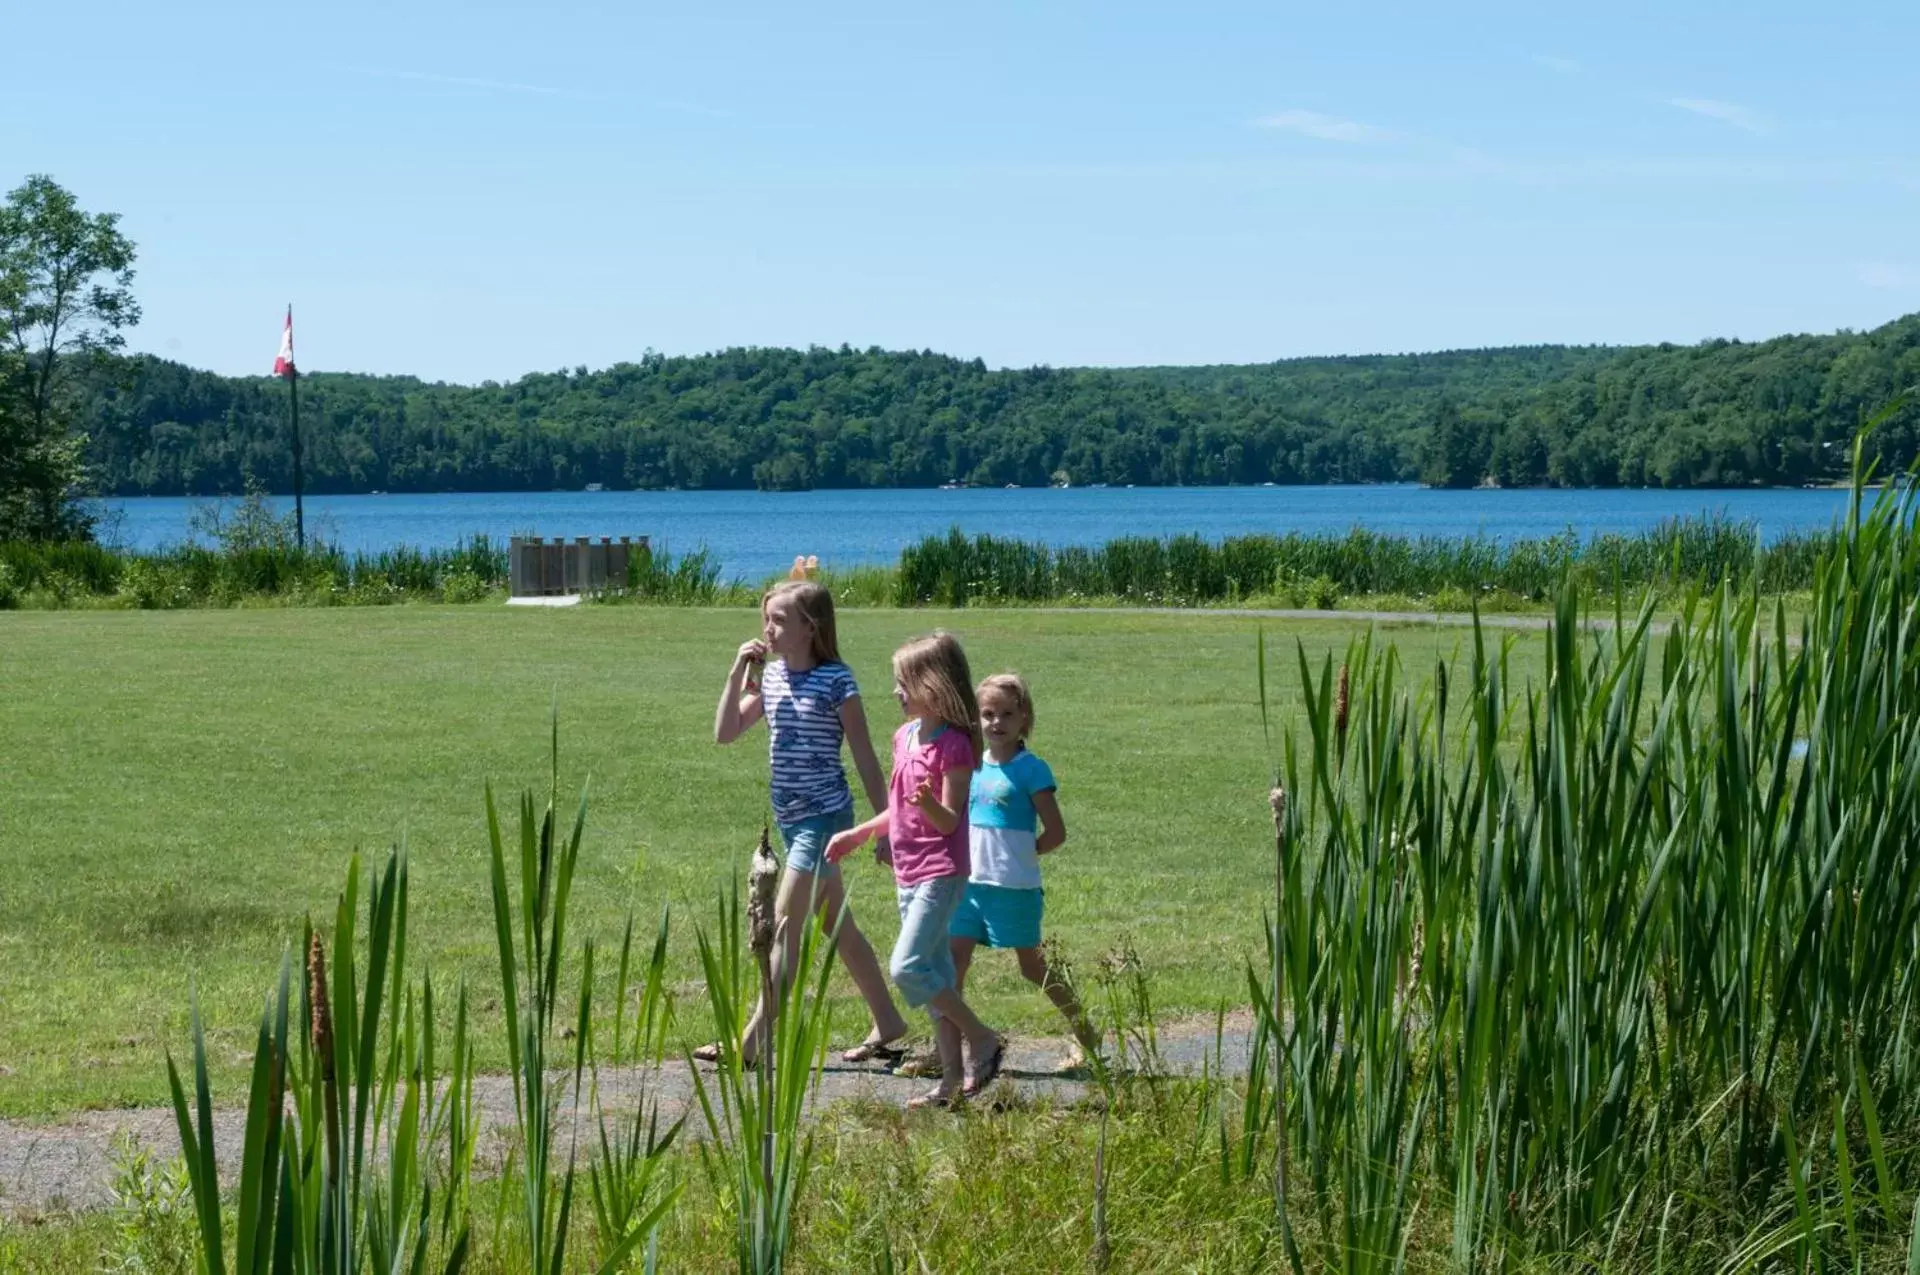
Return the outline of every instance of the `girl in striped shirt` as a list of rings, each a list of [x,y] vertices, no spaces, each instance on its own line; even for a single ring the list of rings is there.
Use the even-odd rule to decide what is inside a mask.
[[[729,744],[763,718],[769,725],[772,809],[787,849],[784,873],[776,900],[776,928],[783,941],[776,952],[776,995],[785,985],[786,970],[797,957],[801,929],[791,919],[815,911],[826,933],[839,923],[838,954],[870,1009],[873,1025],[864,1042],[841,1055],[847,1061],[898,1062],[907,1024],[893,1002],[886,975],[847,906],[840,867],[823,859],[828,839],[854,824],[853,797],[840,759],[843,741],[849,748],[871,806],[884,812],[889,794],[872,745],[855,679],[839,656],[832,598],[827,588],[810,581],[786,581],[768,590],[762,601],[763,635],[739,647],[716,711],[715,742]],[[741,1048],[743,1060],[752,1061],[764,1015],[778,1010],[760,1003],[746,1026]],[[718,1061],[720,1046],[707,1044],[694,1052],[699,1059]]]

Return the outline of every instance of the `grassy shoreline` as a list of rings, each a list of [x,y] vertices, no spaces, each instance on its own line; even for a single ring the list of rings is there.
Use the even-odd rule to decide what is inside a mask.
[[[892,566],[825,567],[818,572],[843,607],[1122,606],[1320,610],[1539,611],[1567,580],[1592,596],[1679,598],[1727,584],[1772,595],[1803,593],[1813,587],[1815,565],[1834,545],[1834,532],[1795,533],[1762,545],[1753,524],[1710,516],[1672,520],[1637,535],[1559,536],[1508,541],[1387,535],[1356,528],[1342,535],[1243,535],[1212,542],[1192,535],[1124,538],[1093,547],[1060,547],[955,530],[910,544]],[[349,554],[323,543],[299,548],[286,522],[255,498],[230,520],[210,526],[210,540],[143,554],[94,545],[0,544],[0,609],[180,609],[201,607],[386,605],[420,601],[472,603],[505,597],[507,547],[478,536],[452,549]],[[600,600],[675,605],[753,605],[766,583],[723,579],[717,562],[704,548],[677,555],[663,548],[635,556],[627,580]]]

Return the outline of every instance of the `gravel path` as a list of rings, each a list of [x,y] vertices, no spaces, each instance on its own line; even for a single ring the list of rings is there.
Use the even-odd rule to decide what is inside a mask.
[[[1048,614],[1153,615],[1199,616],[1333,622],[1351,621],[1388,624],[1428,625],[1442,627],[1472,627],[1475,618],[1469,613],[1448,613],[1413,611],[1230,608],[1205,607],[1043,607],[1034,609]],[[1555,617],[1550,613],[1485,614],[1479,618],[1483,628],[1541,631],[1550,627]],[[1583,621],[1583,628],[1605,632],[1615,627],[1611,618],[1592,616]],[[1649,629],[1655,634],[1667,632],[1671,622],[1655,619]],[[1637,612],[1628,611],[1629,629],[1637,619]]]
[[[179,1155],[177,1128],[171,1107],[87,1112],[44,1123],[0,1120],[0,1215],[17,1218],[111,1205],[116,1143],[123,1136],[167,1159]],[[1008,1061],[998,1084],[1013,1086],[1024,1096],[1071,1102],[1086,1093],[1086,1081],[1057,1072],[1068,1048],[1065,1038],[1010,1038]],[[933,1084],[927,1080],[893,1076],[873,1065],[841,1064],[836,1050],[823,1074],[814,1109],[855,1098],[901,1105]],[[476,1078],[475,1099],[481,1114],[480,1157],[484,1164],[497,1165],[514,1123],[513,1089],[505,1074],[487,1074]],[[1181,1021],[1162,1028],[1158,1037],[1162,1057],[1173,1073],[1194,1072],[1215,1052],[1215,1026],[1213,1019]],[[670,1061],[648,1081],[667,1121],[690,1111],[689,1136],[706,1134],[686,1063]],[[226,1107],[215,1111],[216,1147],[223,1175],[236,1167],[245,1111]],[[604,1104],[614,1110],[631,1110],[644,1073],[631,1070],[600,1074]],[[1229,1071],[1244,1073],[1250,1022],[1244,1014],[1230,1017],[1222,1041]],[[563,1107],[562,1136],[574,1109]]]

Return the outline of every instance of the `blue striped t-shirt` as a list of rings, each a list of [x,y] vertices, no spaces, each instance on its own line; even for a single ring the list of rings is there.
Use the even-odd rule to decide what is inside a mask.
[[[822,664],[803,672],[789,672],[783,659],[766,665],[761,680],[762,704],[770,735],[771,791],[776,820],[783,826],[849,809],[854,800],[840,759],[844,733],[838,709],[860,692],[849,668],[841,663]]]

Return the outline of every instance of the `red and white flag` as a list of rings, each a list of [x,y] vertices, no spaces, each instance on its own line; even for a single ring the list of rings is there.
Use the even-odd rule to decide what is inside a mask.
[[[292,329],[291,307],[289,305],[277,356],[274,363],[273,374],[278,377],[288,377],[295,374]]]

